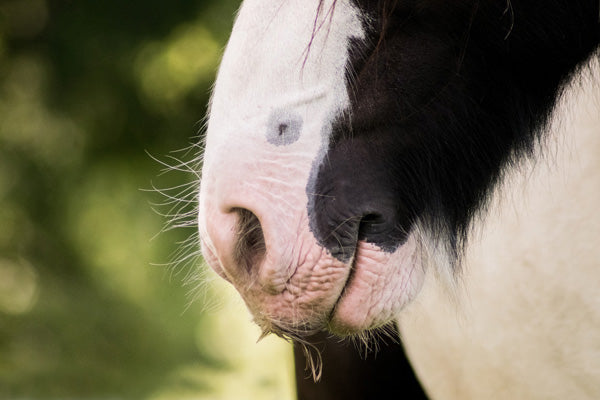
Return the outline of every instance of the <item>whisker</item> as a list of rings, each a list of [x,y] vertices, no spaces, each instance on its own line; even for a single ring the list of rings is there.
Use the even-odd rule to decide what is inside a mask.
[[[184,287],[188,288],[187,294],[188,300],[183,312],[189,309],[191,305],[200,300],[203,307],[209,307],[209,298],[206,289],[209,276],[207,272],[208,268],[203,260],[199,244],[199,234],[197,228],[198,202],[198,189],[200,185],[204,146],[203,139],[198,135],[195,142],[182,149],[170,152],[162,158],[157,157],[146,151],[147,155],[162,167],[158,176],[174,172],[186,182],[163,187],[154,182],[150,182],[150,188],[140,189],[145,192],[158,194],[160,200],[150,202],[151,209],[160,216],[164,218],[164,224],[152,239],[166,232],[183,229],[189,230],[185,239],[174,243],[178,246],[167,258],[167,262],[157,263],[151,263],[151,265],[165,268],[169,275],[169,279],[180,278]],[[206,118],[200,122],[203,127],[206,123]]]

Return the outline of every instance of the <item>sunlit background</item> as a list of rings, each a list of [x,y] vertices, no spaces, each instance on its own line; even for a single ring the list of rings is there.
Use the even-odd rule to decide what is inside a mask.
[[[194,180],[194,174],[180,171],[162,172],[161,161],[172,165],[193,159],[193,152],[177,151],[198,142],[211,84],[240,0],[198,0],[171,2],[161,0],[0,0],[0,399],[292,399],[292,362],[290,345],[274,337],[257,344],[258,333],[244,307],[227,286],[205,271],[200,260],[170,266],[178,244],[194,233],[194,228],[182,228],[160,233],[171,207],[164,196],[146,189],[179,187]],[[184,213],[194,205],[184,204]]]

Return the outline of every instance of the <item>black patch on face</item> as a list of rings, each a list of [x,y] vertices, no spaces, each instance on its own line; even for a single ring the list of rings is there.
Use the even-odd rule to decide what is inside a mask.
[[[288,145],[293,143],[299,139],[302,128],[303,122],[301,115],[292,110],[280,109],[276,109],[272,111],[267,124],[267,130],[266,137],[268,142],[277,146]]]
[[[347,81],[351,102],[350,110],[334,123],[326,154],[310,187],[308,211],[311,229],[321,244],[340,260],[347,261],[353,256],[358,238],[373,243],[390,252],[403,243],[415,222],[419,221],[449,244],[452,254],[458,255],[463,245],[471,218],[484,204],[491,189],[506,168],[531,152],[553,107],[561,85],[575,69],[598,45],[598,0],[580,1],[508,2],[492,0],[446,1],[390,1],[354,0],[371,23],[366,41],[355,41],[351,47]]]

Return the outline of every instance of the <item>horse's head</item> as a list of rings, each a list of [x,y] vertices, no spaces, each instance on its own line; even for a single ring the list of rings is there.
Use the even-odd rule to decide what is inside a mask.
[[[209,264],[238,288],[262,329],[295,334],[328,328],[341,333],[354,332],[386,323],[419,289],[423,277],[410,217],[405,206],[396,204],[394,179],[387,156],[365,141],[366,135],[346,129],[351,112],[350,79],[356,71],[352,64],[356,44],[366,40],[365,19],[358,9],[345,1],[332,2],[304,1],[301,6],[293,2],[269,2],[247,1],[242,6],[221,65],[211,104],[200,198],[200,229],[204,254]]]
[[[421,290],[429,259],[436,259],[442,270],[451,273],[459,257],[468,227],[502,169],[518,152],[531,146],[535,124],[542,121],[564,72],[573,65],[555,61],[580,57],[587,43],[579,40],[579,48],[571,43],[578,33],[561,31],[553,26],[545,32],[535,22],[556,11],[524,6],[516,10],[529,24],[515,23],[514,10],[502,2],[322,0],[283,1],[245,0],[241,8],[220,68],[211,103],[199,201],[199,227],[203,251],[208,264],[237,288],[263,330],[296,336],[326,328],[341,335],[364,331],[387,323]],[[545,65],[545,75],[536,74],[538,66]],[[528,37],[527,29],[545,36]]]

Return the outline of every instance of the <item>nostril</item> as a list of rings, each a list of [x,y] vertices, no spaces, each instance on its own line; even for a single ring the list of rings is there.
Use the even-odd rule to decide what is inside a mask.
[[[266,253],[266,246],[263,231],[259,220],[256,215],[247,209],[239,208],[235,208],[231,211],[237,213],[238,219],[234,252],[234,259],[239,266],[244,268],[247,272],[251,272],[253,268],[261,263]]]
[[[404,223],[398,218],[398,214],[392,209],[384,209],[382,211],[366,213],[361,219],[358,228],[358,239],[364,241],[375,244],[385,251],[391,252],[395,251],[398,246],[404,243],[407,239],[411,222]]]
[[[383,215],[378,213],[371,213],[362,217],[359,224],[358,233],[358,240],[364,240],[370,235],[379,233],[382,229],[382,226],[385,222]]]

